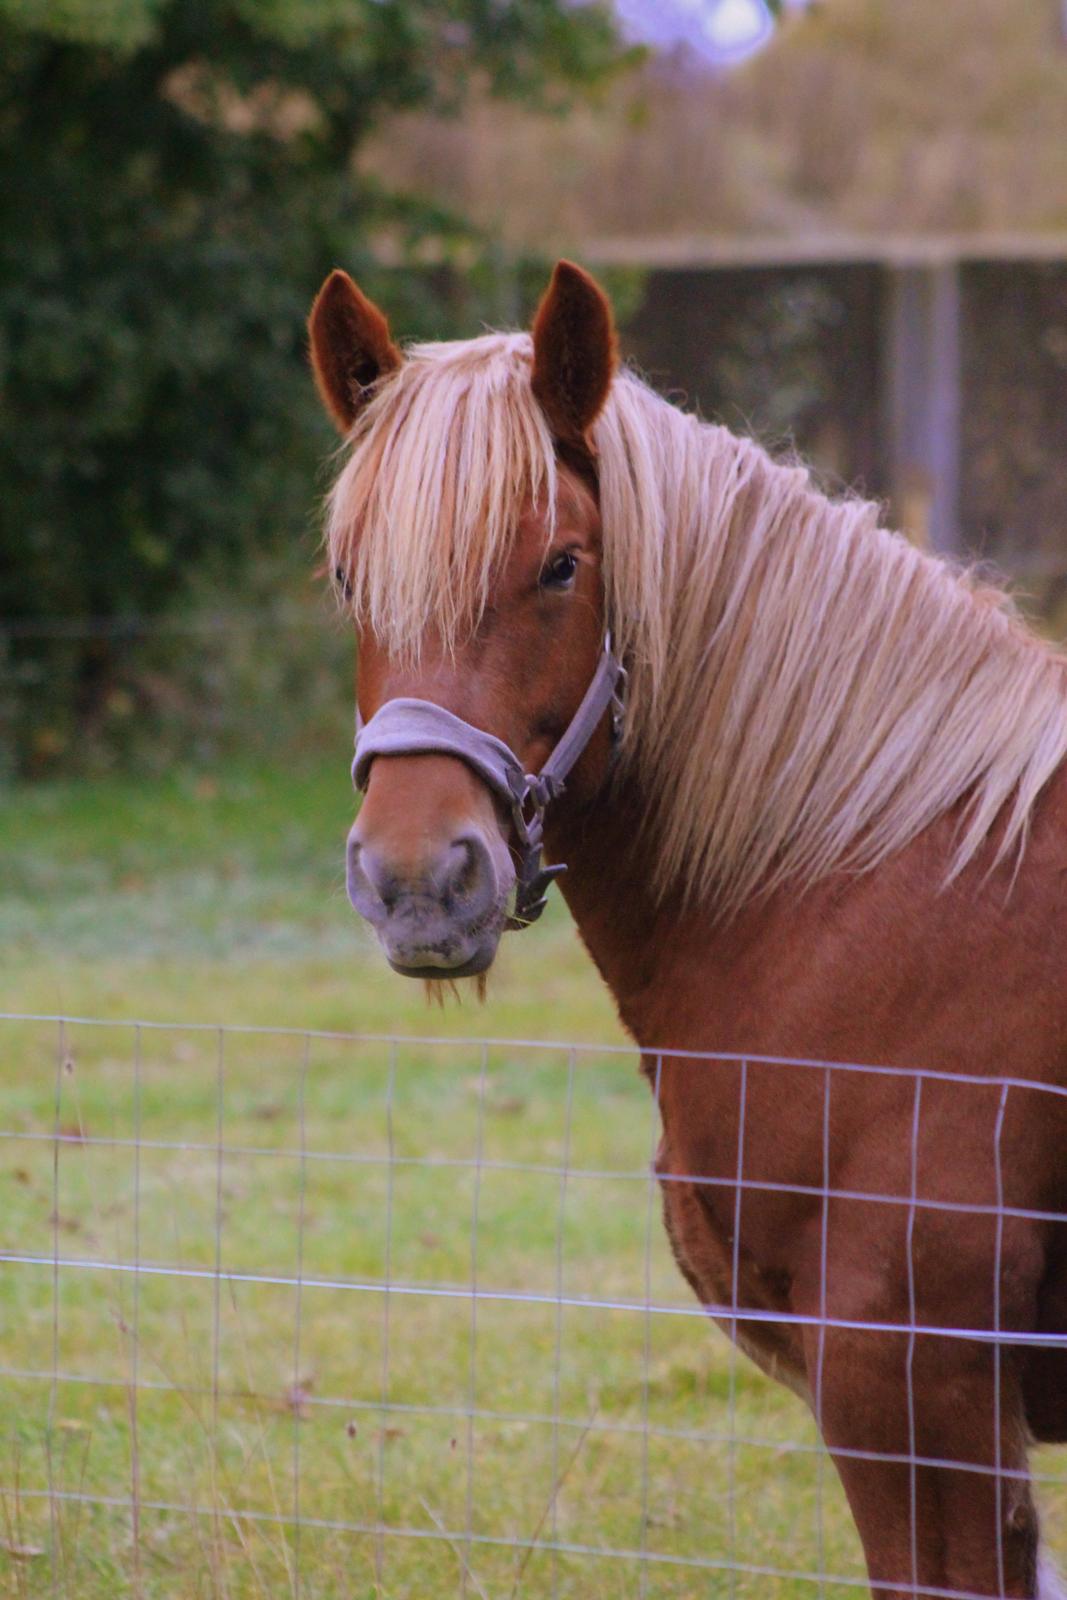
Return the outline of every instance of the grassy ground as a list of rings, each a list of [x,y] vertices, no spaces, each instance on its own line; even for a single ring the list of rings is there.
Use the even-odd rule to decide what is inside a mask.
[[[0,853],[0,1009],[173,1023],[252,1024],[296,1033],[7,1022],[0,1033],[0,1250],[23,1258],[0,1273],[0,1594],[76,1597],[433,1596],[810,1596],[813,1584],[693,1563],[861,1576],[860,1555],[831,1469],[822,1467],[806,1412],[702,1326],[668,1257],[646,1171],[655,1129],[633,1058],[594,1047],[620,1041],[614,1016],[559,904],[535,930],[508,942],[486,1004],[429,1010],[419,989],[390,974],[343,901],[339,865],[351,796],[341,767],[284,774],[246,768],[132,788],[116,782],[32,790],[7,803]],[[584,1051],[458,1043],[463,1036],[587,1041]],[[303,1029],[407,1034],[404,1045],[301,1036]],[[559,1304],[577,1298],[631,1305],[647,1298],[682,1315]],[[538,1538],[561,1548],[529,1553]]]

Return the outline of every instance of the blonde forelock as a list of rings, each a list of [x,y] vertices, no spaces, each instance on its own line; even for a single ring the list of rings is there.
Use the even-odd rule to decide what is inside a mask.
[[[473,342],[413,346],[404,364],[356,421],[350,456],[329,498],[328,537],[331,565],[343,574],[356,615],[394,654],[415,659],[423,637],[431,626],[452,650],[477,623],[487,603],[494,573],[506,555],[525,505],[532,499],[542,510],[550,536],[556,493],[556,465],[551,434],[529,388],[530,341],[527,335],[491,335]]]

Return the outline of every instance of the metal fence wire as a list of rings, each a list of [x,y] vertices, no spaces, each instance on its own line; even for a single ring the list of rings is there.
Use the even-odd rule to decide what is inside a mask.
[[[5,1015],[0,1023],[0,1378],[4,1398],[0,1477],[0,1569],[14,1572],[12,1594],[534,1596],[853,1595],[867,1588],[862,1556],[840,1487],[808,1410],[712,1330],[669,1256],[651,1161],[660,1133],[658,1108],[631,1050],[487,1040],[415,1039]],[[735,1165],[704,1178],[734,1195],[733,1296],[715,1312],[738,1325],[768,1315],[738,1305],[737,1268],[748,1191],[788,1186],[745,1174],[744,1085],[754,1068],[780,1074],[783,1106],[795,1075],[821,1073],[827,1118],[839,1074],[889,1069],[709,1056],[706,1069],[733,1074],[742,1103]],[[1035,1474],[1051,1549],[1067,1535],[1067,1452],[1043,1454]],[[1000,1186],[990,1207],[833,1188],[816,1197],[907,1208],[909,1241],[923,1207],[1009,1215]],[[905,1334],[995,1340],[987,1329],[922,1327],[912,1315]],[[915,1072],[914,1154],[925,1086],[946,1074]],[[1004,1078],[999,1098],[1059,1091]],[[861,1325],[899,1338],[900,1323]],[[907,1465],[937,1465],[911,1448]]]

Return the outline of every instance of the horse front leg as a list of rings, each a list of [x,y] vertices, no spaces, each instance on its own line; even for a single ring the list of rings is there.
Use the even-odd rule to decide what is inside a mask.
[[[1025,1429],[1018,1376],[1009,1352],[998,1353],[988,1344],[951,1337],[858,1331],[829,1327],[808,1331],[806,1354],[813,1405],[857,1523],[875,1596],[882,1600],[928,1593],[1035,1598],[1038,1594],[1038,1521],[1028,1474]]]

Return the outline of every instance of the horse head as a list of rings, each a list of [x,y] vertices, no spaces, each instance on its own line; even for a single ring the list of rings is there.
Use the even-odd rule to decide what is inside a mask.
[[[330,563],[355,615],[358,656],[356,780],[365,797],[347,843],[347,888],[352,905],[372,924],[395,971],[418,978],[457,978],[483,973],[494,959],[502,931],[534,920],[554,870],[541,863],[541,816],[566,785],[572,799],[599,790],[609,766],[621,671],[607,640],[595,447],[590,433],[611,386],[617,354],[610,307],[596,283],[577,267],[561,261],[536,315],[531,335],[494,335],[462,345],[417,347],[406,357],[391,339],[385,317],[341,271],[330,275],[315,302],[309,322],[313,371],[324,405],[353,448],[333,498]],[[498,383],[502,366],[513,375],[510,385]],[[492,346],[493,362],[478,361],[485,346]]]

